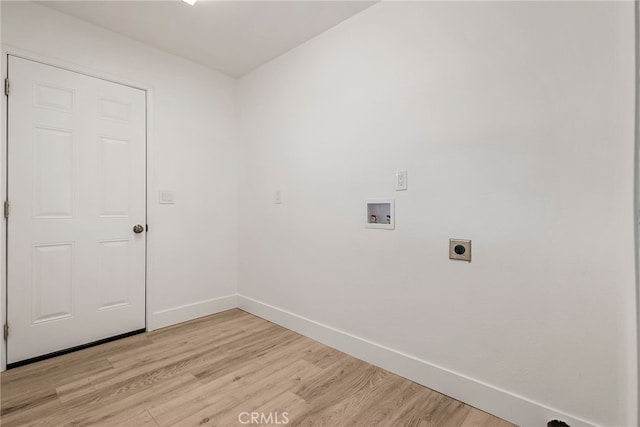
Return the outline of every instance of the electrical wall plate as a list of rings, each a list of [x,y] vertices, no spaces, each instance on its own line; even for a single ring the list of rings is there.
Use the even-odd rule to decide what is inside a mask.
[[[396,172],[396,191],[403,191],[407,190],[407,171],[405,170],[400,170]]]
[[[455,260],[471,261],[471,240],[455,239],[449,239],[449,258]]]
[[[159,203],[162,204],[174,204],[175,202],[175,196],[173,191],[167,190],[160,190],[159,193]]]

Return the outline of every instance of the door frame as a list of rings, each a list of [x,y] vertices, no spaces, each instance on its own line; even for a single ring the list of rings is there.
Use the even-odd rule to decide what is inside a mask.
[[[634,216],[635,282],[635,319],[636,327],[635,370],[635,384],[636,402],[638,402],[640,397],[640,3],[634,0],[634,49],[635,53],[634,64],[635,97],[634,102],[634,187]],[[635,412],[635,421],[640,423],[640,404],[636,403]]]
[[[145,91],[145,102],[146,118],[145,122],[146,142],[145,166],[146,170],[146,192],[145,197],[146,223],[153,232],[153,219],[155,218],[154,203],[150,203],[150,190],[155,188],[153,153],[153,87],[147,84],[74,63],[40,54],[2,43],[0,51],[1,55],[0,71],[3,85],[8,73],[8,56],[14,56],[52,66],[91,77],[97,78],[141,90]],[[0,147],[0,204],[7,200],[8,180],[8,161],[7,157],[8,141],[8,99],[2,92],[0,107],[1,140]],[[7,276],[8,244],[7,237],[8,223],[2,216],[2,226],[0,226],[0,279],[0,329],[7,320]],[[145,326],[147,331],[155,330],[151,315],[154,311],[152,305],[153,297],[153,270],[150,261],[153,250],[153,233],[146,232],[145,277]],[[0,371],[6,370],[7,352],[6,342],[0,335]]]

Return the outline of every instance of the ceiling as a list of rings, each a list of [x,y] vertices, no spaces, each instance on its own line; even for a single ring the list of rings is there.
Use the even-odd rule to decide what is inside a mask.
[[[177,55],[213,68],[233,77],[238,77],[299,45],[374,4],[375,1],[230,1],[199,0],[193,7],[179,0],[157,1],[41,1],[43,5]]]

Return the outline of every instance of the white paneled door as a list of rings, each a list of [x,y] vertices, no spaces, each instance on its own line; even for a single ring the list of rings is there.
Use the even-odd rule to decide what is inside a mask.
[[[8,251],[7,306],[9,333],[7,344],[7,359],[10,364],[145,328],[146,118],[145,91],[9,55],[8,72],[10,87],[8,99],[8,190],[9,210],[7,243]]]

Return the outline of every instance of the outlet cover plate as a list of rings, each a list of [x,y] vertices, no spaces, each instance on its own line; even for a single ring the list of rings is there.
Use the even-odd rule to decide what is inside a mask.
[[[471,248],[471,240],[457,239],[449,239],[449,258],[455,260],[461,260],[470,262],[472,253]]]
[[[173,191],[167,190],[160,190],[159,193],[159,203],[162,204],[174,204],[175,202],[175,195]]]

